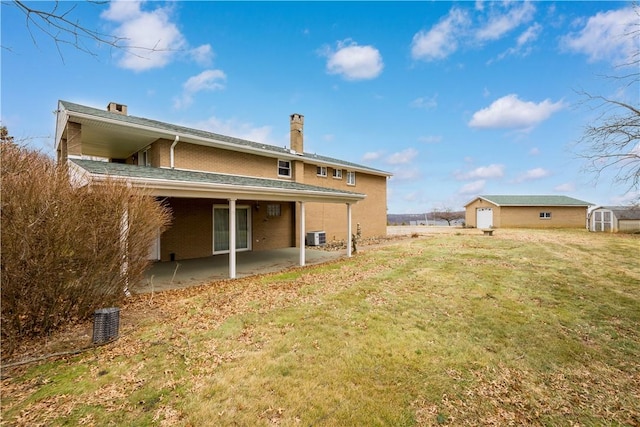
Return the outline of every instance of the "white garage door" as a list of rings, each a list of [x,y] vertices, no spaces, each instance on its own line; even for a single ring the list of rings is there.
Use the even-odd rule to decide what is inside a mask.
[[[493,215],[492,208],[477,208],[476,213],[477,218],[476,219],[476,227],[484,229],[485,228],[491,228],[493,225]]]

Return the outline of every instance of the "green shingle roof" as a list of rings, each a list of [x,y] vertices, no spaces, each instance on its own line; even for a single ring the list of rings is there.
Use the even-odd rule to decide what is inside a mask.
[[[132,165],[128,164],[105,162],[81,159],[68,159],[89,173],[96,175],[103,175],[112,177],[166,181],[226,185],[241,187],[250,187],[263,189],[267,191],[271,189],[277,189],[324,193],[328,195],[364,197],[364,194],[347,191],[304,184],[291,181],[260,178],[212,173]]]
[[[548,195],[482,195],[478,197],[499,206],[589,206],[594,204],[566,196]]]
[[[251,148],[263,151],[265,150],[270,151],[277,155],[291,155],[290,149],[286,148],[242,139],[210,132],[140,117],[115,113],[62,100],[58,101],[62,107],[68,111],[111,120],[115,120],[133,125],[144,126],[175,134],[191,135],[196,137],[233,144],[240,147]],[[301,157],[301,159],[308,162],[323,163],[339,165],[349,168],[349,167],[384,175],[390,176],[390,173],[363,165],[312,153],[304,153]]]

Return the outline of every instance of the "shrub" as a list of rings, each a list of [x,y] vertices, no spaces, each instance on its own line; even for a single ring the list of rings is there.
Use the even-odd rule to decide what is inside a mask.
[[[113,180],[98,184],[75,186],[70,181],[66,165],[58,165],[51,159],[41,153],[29,150],[5,141],[1,145],[2,166],[1,171],[2,196],[1,205],[2,234],[1,239],[1,334],[4,351],[10,353],[21,338],[45,335],[70,321],[88,318],[96,308],[113,306],[121,302],[127,287],[132,288],[140,282],[147,267],[149,247],[159,231],[168,225],[169,211],[152,197]]]

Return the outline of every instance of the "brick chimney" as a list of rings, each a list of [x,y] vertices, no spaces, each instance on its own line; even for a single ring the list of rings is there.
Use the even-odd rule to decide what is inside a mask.
[[[107,106],[107,111],[110,112],[116,113],[118,114],[127,115],[127,106],[123,104],[119,104],[114,102],[110,102]]]
[[[304,116],[298,113],[290,114],[290,149],[302,155],[303,151],[303,138]]]

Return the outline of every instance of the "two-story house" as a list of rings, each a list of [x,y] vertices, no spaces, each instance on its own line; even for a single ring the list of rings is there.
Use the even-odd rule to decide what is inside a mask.
[[[130,115],[126,105],[111,103],[103,110],[60,100],[57,111],[56,146],[58,161],[68,163],[70,172],[81,185],[110,178],[126,180],[129,185],[143,188],[169,206],[173,215],[171,227],[159,236],[150,252],[151,259],[165,261],[204,257],[224,253],[229,253],[230,277],[235,277],[235,252],[240,251],[255,251],[287,247],[300,247],[300,266],[305,264],[305,243],[311,231],[323,231],[325,239],[350,241],[358,223],[365,238],[386,235],[387,180],[391,173],[349,162],[304,152],[304,116],[297,114],[290,115],[290,147],[279,147]],[[351,257],[351,245],[347,243],[347,255]]]

